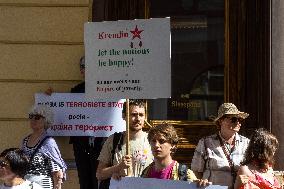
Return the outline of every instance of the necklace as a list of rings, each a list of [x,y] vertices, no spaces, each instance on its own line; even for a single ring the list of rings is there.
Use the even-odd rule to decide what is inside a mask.
[[[223,141],[223,143],[226,149],[229,153],[230,155],[234,149],[235,145],[235,136],[233,136],[227,140],[223,137],[221,132],[219,132],[220,140],[220,142]]]

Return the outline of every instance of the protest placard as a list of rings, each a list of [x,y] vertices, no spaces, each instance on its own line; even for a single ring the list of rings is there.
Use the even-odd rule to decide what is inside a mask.
[[[110,189],[134,189],[132,188],[139,189],[189,189],[200,189],[195,182],[191,182],[174,180],[161,179],[149,178],[129,177],[123,177],[122,179],[118,181],[113,179],[111,180],[110,185]],[[228,186],[210,185],[205,189],[228,189]]]
[[[171,73],[170,50],[170,18],[154,18],[152,19],[122,20],[118,21],[90,22],[85,24],[84,35],[86,62],[86,95],[91,97],[100,98],[131,98],[135,99],[140,98],[148,99],[159,98],[169,98],[171,95]]]
[[[44,104],[48,105],[52,108],[54,115],[54,122],[50,129],[48,129],[48,133],[52,136],[85,136],[106,137],[116,132],[125,131],[125,122],[122,118],[122,114],[123,104],[125,100],[96,99],[90,98],[86,98],[84,93],[54,93],[50,96],[43,94],[36,93],[35,96],[35,104]]]

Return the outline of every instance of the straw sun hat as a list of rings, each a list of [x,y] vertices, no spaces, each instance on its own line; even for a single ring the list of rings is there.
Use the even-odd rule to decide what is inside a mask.
[[[217,118],[214,119],[214,122],[216,122],[222,117],[225,115],[234,115],[236,117],[243,118],[241,119],[246,119],[249,115],[248,113],[242,112],[238,110],[236,106],[232,103],[223,103],[219,108],[218,110],[218,114]]]

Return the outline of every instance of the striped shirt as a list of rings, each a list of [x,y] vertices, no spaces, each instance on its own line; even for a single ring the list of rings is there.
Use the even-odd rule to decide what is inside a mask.
[[[52,172],[59,171],[61,170],[57,163],[56,163],[49,158],[45,156],[41,152],[37,152],[31,161],[29,168],[27,172],[27,175],[33,175],[40,176],[41,180],[37,183],[39,184],[45,189],[53,189],[53,187]],[[22,147],[25,152],[25,154],[31,157],[37,147],[40,143],[40,140],[35,146],[31,147],[27,146],[27,144],[29,137],[26,137],[23,141],[23,145]],[[37,182],[38,181],[32,180],[33,181]]]

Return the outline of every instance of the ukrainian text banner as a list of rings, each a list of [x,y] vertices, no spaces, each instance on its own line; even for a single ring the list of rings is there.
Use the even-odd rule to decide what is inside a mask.
[[[171,72],[170,49],[170,18],[154,18],[150,19],[125,20],[117,21],[93,22],[85,23],[84,30],[84,34],[86,69],[86,95],[95,98],[142,98],[146,99],[163,98],[169,98],[171,95]]]
[[[172,180],[157,179],[151,178],[128,177],[127,177],[124,177],[119,181],[112,179],[110,183],[110,189],[134,189],[132,188],[139,189],[189,189],[200,189],[195,182],[180,181]],[[228,187],[226,186],[213,185],[209,185],[206,189],[228,189]]]
[[[122,114],[123,104],[125,100],[107,100],[86,98],[84,93],[54,93],[50,96],[44,94],[36,93],[35,96],[35,104],[44,104],[48,105],[52,108],[54,115],[54,122],[50,129],[48,129],[48,133],[52,136],[85,136],[106,137],[116,132],[125,131],[125,122],[122,118]]]

